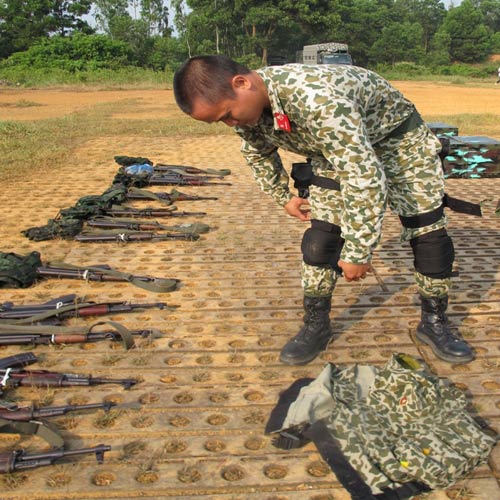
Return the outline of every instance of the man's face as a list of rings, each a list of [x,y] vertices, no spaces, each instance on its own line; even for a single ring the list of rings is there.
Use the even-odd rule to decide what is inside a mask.
[[[225,98],[214,104],[208,102],[200,98],[194,100],[190,116],[197,120],[209,123],[218,122],[222,122],[231,127],[240,126],[253,126],[257,124],[263,111],[265,104],[265,99],[247,79],[243,78],[235,77],[234,81],[233,88],[235,94],[234,98]]]

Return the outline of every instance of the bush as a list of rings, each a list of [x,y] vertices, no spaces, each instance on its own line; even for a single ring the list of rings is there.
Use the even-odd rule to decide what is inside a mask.
[[[13,67],[35,69],[58,69],[70,72],[104,69],[117,69],[134,63],[130,46],[123,42],[115,41],[104,35],[92,35],[76,34],[68,38],[60,36],[50,38],[30,47],[27,51],[15,53],[1,63],[1,68]]]

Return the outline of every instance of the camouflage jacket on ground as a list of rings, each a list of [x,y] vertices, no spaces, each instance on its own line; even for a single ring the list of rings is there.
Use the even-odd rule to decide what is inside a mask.
[[[428,488],[446,488],[465,476],[480,464],[485,463],[498,437],[485,432],[467,411],[468,402],[465,393],[454,386],[447,380],[436,376],[422,363],[405,354],[393,354],[384,367],[380,368],[369,365],[353,365],[341,368],[329,363],[317,378],[298,380],[280,395],[280,401],[273,411],[266,427],[266,432],[274,433],[286,430],[301,439],[305,437],[313,440],[323,457],[347,489],[359,481],[369,487],[359,498],[367,499],[386,490],[396,490],[409,483],[415,482]],[[355,471],[347,474],[345,466],[337,468],[341,455]],[[411,498],[411,494],[396,498]]]
[[[288,188],[288,177],[277,152],[278,147],[313,159],[313,165],[321,165],[336,180],[341,182],[342,194],[345,204],[342,229],[345,236],[350,234],[350,226],[362,224],[380,231],[383,215],[386,191],[384,171],[372,147],[400,125],[414,111],[414,105],[384,79],[372,72],[359,67],[330,65],[308,66],[292,64],[264,68],[257,71],[267,86],[272,109],[270,113],[265,112],[256,126],[236,127],[236,131],[243,139],[242,151],[261,189],[272,196],[278,204],[284,205],[292,198]],[[374,236],[366,235],[367,241],[357,241],[360,246],[370,247],[369,238]],[[364,206],[369,207],[370,220],[363,220]],[[290,132],[286,131],[286,119],[285,114],[290,124]],[[326,175],[323,169],[318,175]]]

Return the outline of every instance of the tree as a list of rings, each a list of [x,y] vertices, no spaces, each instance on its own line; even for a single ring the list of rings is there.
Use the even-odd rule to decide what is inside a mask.
[[[462,62],[469,63],[480,62],[486,58],[490,50],[489,31],[483,22],[483,15],[480,10],[476,8],[471,0],[464,0],[460,6],[451,8],[443,22],[442,29],[450,36],[450,56],[452,60]]]
[[[39,40],[56,33],[64,35],[76,31],[91,33],[92,29],[81,17],[90,11],[92,0],[2,0],[0,4],[0,57],[4,58],[15,52],[25,50]]]
[[[370,50],[370,56],[378,62],[387,62],[392,64],[402,61],[420,62],[424,54],[424,50],[421,43],[423,30],[419,23],[411,23],[406,21],[404,22],[395,22],[383,28],[379,37]]]
[[[348,43],[350,52],[356,65],[364,66],[372,62],[377,62],[376,54],[372,53],[370,61],[370,50],[377,40],[384,27],[389,25],[392,21],[393,17],[389,4],[376,0],[340,0],[337,11],[340,16],[340,22],[336,26],[332,26],[327,39],[330,41],[338,41]]]

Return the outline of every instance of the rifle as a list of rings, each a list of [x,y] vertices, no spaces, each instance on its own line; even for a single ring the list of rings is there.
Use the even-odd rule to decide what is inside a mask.
[[[152,240],[167,240],[178,239],[194,241],[201,237],[197,234],[167,233],[159,234],[144,231],[132,232],[126,230],[118,233],[112,231],[92,232],[84,231],[74,237],[74,240],[82,242],[107,242],[111,241],[118,242],[128,242]]]
[[[151,232],[164,230],[173,231],[180,234],[179,238],[189,240],[197,239],[200,232],[206,232],[209,230],[209,226],[202,224],[188,224],[181,226],[167,226],[155,221],[146,221],[123,218],[109,217],[101,217],[103,216],[90,219],[87,221],[87,225],[91,227],[110,229],[125,229],[131,231],[149,231]]]
[[[34,419],[60,416],[70,412],[91,409],[104,409],[105,411],[109,411],[111,407],[116,406],[116,403],[108,401],[109,402],[78,405],[72,405],[53,407],[44,407],[40,408],[26,407],[16,407],[0,408],[0,419],[11,421],[29,422]]]
[[[137,379],[119,379],[95,378],[90,375],[67,374],[43,370],[29,371],[20,367],[35,363],[38,359],[33,353],[29,352],[0,359],[0,396],[3,392],[1,389],[22,386],[49,387],[88,386],[98,385],[110,383],[122,385],[126,389],[131,389],[129,388],[139,382]]]
[[[147,208],[143,209],[123,208],[113,208],[111,209],[104,210],[105,215],[116,217],[116,216],[121,217],[177,217],[191,216],[196,217],[201,216],[205,216],[207,212],[193,212],[175,211],[168,209],[151,209]]]
[[[87,281],[94,281],[103,282],[107,281],[114,282],[127,282],[144,289],[151,291],[164,293],[175,290],[180,282],[178,279],[172,279],[135,275],[115,270],[106,264],[100,264],[82,267],[61,262],[50,262],[36,268],[36,273],[37,277],[48,277],[81,279]],[[201,224],[194,224],[195,226],[205,226]],[[202,232],[200,228],[196,231]]]
[[[0,332],[0,346],[13,345],[57,345],[81,343],[93,342],[106,340],[110,340],[116,342],[123,341],[122,336],[115,331],[102,331],[98,332],[76,333],[63,333],[59,334],[55,333],[34,333],[18,332],[6,333]],[[142,338],[157,338],[162,335],[157,330],[130,330],[129,333]]]
[[[186,175],[173,172],[165,175],[153,175],[147,179],[148,185],[168,185],[191,186],[221,185],[225,185],[229,186],[233,184],[225,182],[214,182],[211,180],[218,177],[210,176],[198,176]]]
[[[21,470],[31,469],[42,466],[52,465],[55,461],[65,457],[95,453],[96,459],[99,464],[103,463],[104,457],[104,453],[111,450],[110,446],[102,444],[92,448],[85,448],[74,450],[57,450],[44,453],[32,454],[28,455],[24,450],[16,450],[9,453],[0,454],[0,473],[9,473]]]
[[[97,303],[89,301],[85,302],[81,301],[77,298],[73,298],[72,303],[65,303],[55,306],[49,303],[23,306],[16,306],[11,303],[4,303],[0,309],[0,320],[24,320],[29,319],[31,323],[39,321],[43,321],[53,317],[59,320],[71,317],[83,317],[116,313],[117,312],[128,312],[136,309],[155,308],[164,309],[168,307],[166,303],[159,302],[151,303],[136,304],[124,302],[111,302]],[[52,303],[60,299],[53,299]]]
[[[204,174],[221,179],[232,172],[228,169],[223,169],[219,170],[213,169],[201,169],[196,167],[171,164],[156,164],[153,168],[155,172],[165,172],[179,174]]]
[[[218,200],[218,197],[208,197],[193,195],[189,195],[176,190],[172,189],[170,193],[164,192],[155,192],[154,195],[155,197],[167,202],[173,203],[179,201],[188,201],[211,200]],[[143,200],[150,199],[151,196],[139,189],[130,189],[127,193],[127,199],[132,200]]]
[[[121,384],[125,389],[129,389],[139,381],[136,379],[116,379],[79,375],[81,374],[69,374],[56,372],[52,372],[45,370],[33,370],[31,371],[12,368],[13,369],[0,370],[0,388],[15,388],[21,386],[46,387],[90,386],[108,384]],[[0,390],[0,395],[4,392]]]

